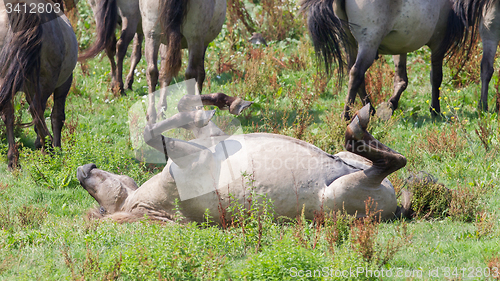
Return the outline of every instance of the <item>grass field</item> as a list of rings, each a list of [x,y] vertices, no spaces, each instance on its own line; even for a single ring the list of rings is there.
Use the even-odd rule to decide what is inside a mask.
[[[451,81],[452,66],[446,67],[441,99],[443,118],[432,119],[429,111],[430,87],[430,52],[425,48],[408,56],[409,85],[393,117],[388,122],[373,117],[369,130],[375,137],[407,157],[407,166],[389,177],[397,190],[404,187],[405,179],[423,170],[438,178],[438,182],[452,190],[450,203],[438,205],[431,214],[425,207],[413,220],[380,223],[372,219],[354,220],[341,214],[328,215],[322,224],[301,219],[285,223],[272,220],[272,202],[253,205],[254,210],[241,219],[245,224],[224,228],[203,224],[168,224],[146,221],[125,224],[87,219],[86,212],[97,204],[79,184],[76,178],[76,167],[93,162],[101,169],[129,176],[141,184],[162,168],[137,161],[129,139],[128,109],[147,94],[144,60],[138,65],[133,91],[117,97],[109,91],[109,61],[102,55],[76,68],[74,84],[66,104],[66,124],[64,128],[62,150],[52,155],[45,155],[34,149],[34,128],[16,128],[16,139],[21,155],[21,169],[8,173],[6,161],[7,144],[4,127],[0,127],[0,280],[229,280],[281,280],[296,279],[319,280],[329,277],[345,280],[382,279],[485,280],[500,275],[500,234],[499,225],[500,191],[498,185],[500,174],[500,126],[498,114],[492,111],[481,113],[476,110],[480,87],[478,83],[481,49],[476,49],[457,80]],[[346,92],[346,83],[317,74],[314,54],[301,19],[293,5],[279,17],[265,10],[266,0],[248,9],[258,16],[256,22],[268,40],[269,47],[251,45],[247,40],[249,33],[231,16],[221,35],[210,45],[206,58],[207,77],[203,93],[221,92],[255,101],[251,108],[238,117],[244,132],[269,132],[287,135],[307,141],[330,153],[341,152],[346,123],[340,119]],[[367,76],[367,88],[375,104],[388,100],[392,92],[392,58],[386,55],[375,62]],[[79,3],[80,15],[77,31],[82,48],[88,46],[92,31],[91,13],[85,3]],[[22,94],[18,94],[16,112],[19,122],[29,122],[30,118]],[[490,85],[489,105],[492,109],[500,79],[496,72]],[[439,199],[439,187],[425,184],[420,191],[438,190],[424,198]],[[228,116],[226,110],[217,115]]]

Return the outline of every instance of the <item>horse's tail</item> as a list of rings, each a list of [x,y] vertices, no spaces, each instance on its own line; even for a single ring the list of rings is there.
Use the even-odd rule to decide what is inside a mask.
[[[335,14],[333,10],[333,3],[337,0],[303,0],[301,3],[301,11],[307,13],[308,19],[307,23],[309,31],[315,50],[318,61],[323,61],[327,74],[331,73],[333,65],[337,63],[339,70],[339,75],[342,76],[345,66],[345,64],[341,48],[345,48],[348,43],[348,38],[346,33],[344,30],[344,24]]]
[[[98,5],[95,16],[96,22],[96,30],[97,36],[96,40],[93,45],[82,54],[78,58],[79,61],[88,59],[96,56],[100,52],[106,48],[110,44],[112,44],[117,23],[118,13],[117,0],[98,0]]]
[[[477,38],[477,33],[478,27],[481,21],[484,9],[486,9],[490,3],[497,0],[456,0],[453,5],[453,8],[448,15],[447,28],[442,42],[437,51],[432,55],[443,58],[447,56],[453,56],[457,55],[461,58],[461,66],[469,59],[468,56],[472,49],[473,45]]]
[[[183,35],[181,33],[181,27],[187,11],[187,6],[188,0],[163,0],[162,3],[160,20],[162,28],[168,41],[166,60],[166,64],[173,77],[177,75],[180,69],[182,61],[182,52],[181,54],[182,47],[181,43]]]
[[[16,92],[20,91],[26,81],[34,87],[35,95],[39,95],[41,90],[39,81],[43,31],[42,22],[38,14],[34,13],[23,13],[23,11],[9,14],[9,28],[4,45],[0,52],[0,87],[0,111],[2,111],[6,103],[11,101]]]

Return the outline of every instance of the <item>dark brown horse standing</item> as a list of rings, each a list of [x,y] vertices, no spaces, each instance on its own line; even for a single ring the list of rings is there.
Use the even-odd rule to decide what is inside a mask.
[[[19,3],[28,5],[32,4],[48,6],[55,5],[52,1],[39,0],[27,2],[21,1],[5,1],[0,2],[0,111],[7,128],[7,139],[9,144],[8,155],[8,168],[11,169],[17,166],[18,154],[16,149],[13,129],[14,125],[14,117],[13,96],[20,91],[24,92],[27,100],[30,104],[30,109],[37,134],[36,146],[44,148],[47,140],[55,147],[61,147],[61,132],[65,118],[65,101],[72,82],[72,73],[76,64],[78,48],[76,37],[68,20],[60,9],[52,9],[50,13],[26,13],[13,11],[10,5]],[[54,93],[54,104],[51,115],[53,139],[45,122],[44,115],[47,100]]]
[[[308,13],[308,27],[318,57],[323,60],[328,73],[335,62],[338,64],[341,72],[346,64],[349,70],[348,96],[345,105],[343,116],[346,120],[350,118],[350,109],[358,93],[364,104],[371,102],[365,90],[365,73],[379,54],[387,54],[394,55],[395,70],[394,85],[394,93],[387,106],[393,111],[397,108],[400,97],[408,84],[406,68],[407,53],[414,51],[425,45],[429,46],[432,52],[431,61],[432,68],[431,73],[432,94],[431,111],[432,115],[440,114],[439,90],[443,76],[442,66],[445,55],[459,53],[468,49],[463,46],[470,45],[470,41],[479,22],[486,0],[376,0],[302,0],[302,9]],[[346,63],[341,50],[344,49],[347,55]],[[468,60],[467,56],[462,56],[462,61]]]

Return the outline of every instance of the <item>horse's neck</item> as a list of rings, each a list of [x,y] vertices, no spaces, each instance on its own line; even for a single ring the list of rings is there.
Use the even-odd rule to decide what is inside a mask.
[[[155,210],[169,208],[173,204],[168,199],[172,199],[173,195],[165,187],[165,183],[161,172],[147,181],[143,184],[136,190],[132,191],[127,198],[122,206],[122,211],[131,212],[138,208],[143,208],[151,210]]]

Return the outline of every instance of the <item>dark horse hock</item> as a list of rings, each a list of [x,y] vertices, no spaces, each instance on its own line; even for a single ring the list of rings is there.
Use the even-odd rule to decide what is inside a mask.
[[[63,13],[47,13],[43,14],[18,12],[8,13],[4,4],[10,4],[25,3],[21,1],[3,1],[0,5],[0,112],[7,129],[7,138],[9,145],[8,154],[8,168],[11,169],[17,166],[18,154],[15,144],[14,133],[14,115],[13,98],[16,93],[20,91],[24,92],[28,102],[37,134],[36,146],[43,148],[47,139],[56,147],[61,147],[61,132],[65,118],[64,110],[66,97],[72,82],[72,73],[76,63],[78,48],[76,37],[68,20]],[[53,139],[45,122],[44,114],[47,100],[54,93],[54,106],[51,114]],[[37,0],[26,3],[49,4],[54,2],[42,0]]]
[[[357,93],[365,104],[370,101],[365,89],[365,73],[379,54],[387,54],[394,55],[395,72],[394,83],[394,92],[387,106],[393,112],[397,107],[402,92],[406,89],[408,82],[406,67],[407,53],[414,51],[425,45],[431,49],[431,75],[432,93],[431,112],[433,116],[440,113],[439,90],[443,76],[442,67],[444,58],[448,55],[461,55],[462,63],[468,59],[467,55],[477,27],[487,0],[403,0],[303,0],[301,6],[308,16],[308,27],[318,58],[323,61],[328,73],[330,73],[334,64],[339,65],[339,73],[342,73],[346,65],[349,70],[348,94],[343,115],[346,120],[350,119],[350,110]],[[342,49],[346,52],[347,62],[344,61]]]

